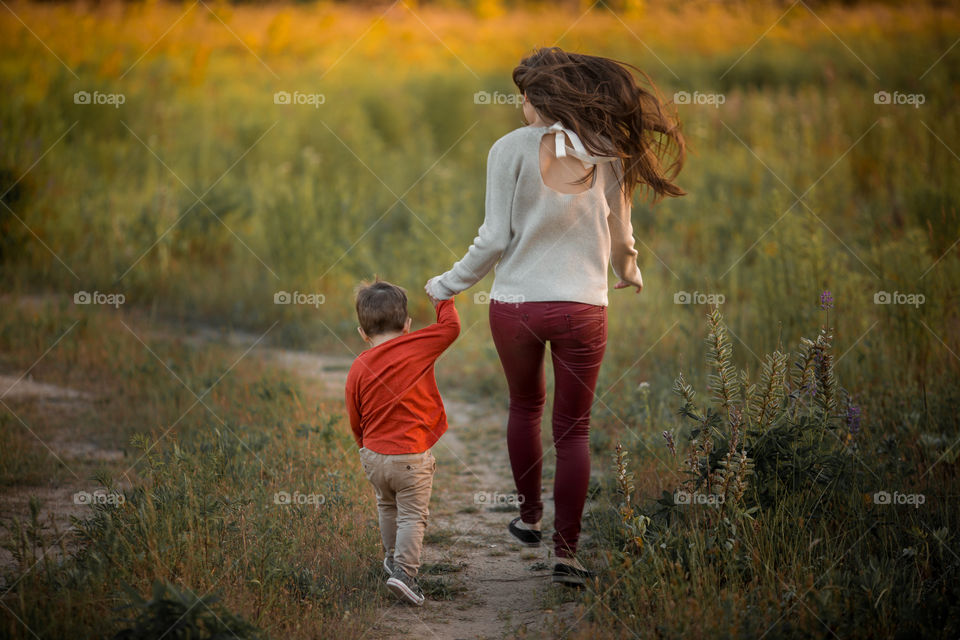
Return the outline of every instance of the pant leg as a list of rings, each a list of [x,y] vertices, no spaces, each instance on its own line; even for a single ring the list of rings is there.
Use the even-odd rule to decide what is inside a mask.
[[[377,503],[378,515],[382,544],[386,557],[394,558],[397,533],[397,508],[396,495],[386,474],[388,456],[363,448],[360,451],[362,465],[366,476],[373,486]]]
[[[396,456],[388,463],[392,484],[396,492],[397,518],[396,550],[395,559],[396,565],[412,576],[417,576],[421,563],[422,541],[429,513],[428,509],[436,466],[436,462],[432,452],[428,451],[419,454]]]
[[[557,557],[569,557],[575,554],[580,532],[582,515],[589,483],[590,469],[589,433],[590,416],[597,380],[605,349],[607,332],[606,307],[571,303],[566,303],[556,307],[567,329],[550,340],[555,379],[555,390],[553,412],[553,438],[557,456],[554,486],[554,496],[556,508],[554,543]]]
[[[541,521],[543,507],[541,496],[542,448],[540,438],[540,426],[546,396],[544,362],[545,342],[538,336],[539,316],[535,303],[510,304],[491,301],[489,315],[492,336],[508,383],[510,400],[507,433],[508,453],[520,503],[520,514],[523,522],[532,524]]]

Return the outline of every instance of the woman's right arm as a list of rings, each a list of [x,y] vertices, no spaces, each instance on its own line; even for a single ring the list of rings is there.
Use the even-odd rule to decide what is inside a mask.
[[[508,245],[511,237],[511,225],[512,205],[519,172],[519,155],[511,152],[499,141],[491,147],[487,161],[487,176],[484,221],[467,253],[447,272],[427,282],[427,291],[437,299],[448,299],[477,283],[493,268]]]

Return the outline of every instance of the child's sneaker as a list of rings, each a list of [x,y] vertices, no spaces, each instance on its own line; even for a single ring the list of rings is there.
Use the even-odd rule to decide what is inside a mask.
[[[393,557],[389,556],[385,556],[383,563],[383,566],[388,576],[392,576],[395,566]]]
[[[539,547],[542,539],[542,531],[519,527],[518,524],[522,519],[518,517],[509,522],[508,531],[523,545],[529,547]]]
[[[558,560],[553,569],[552,582],[569,586],[580,588],[584,587],[587,581],[595,577],[594,573],[586,569],[576,559],[560,558],[556,558]]]
[[[409,575],[401,568],[397,567],[386,583],[388,588],[399,597],[416,606],[420,606],[424,603],[425,598],[416,578]]]

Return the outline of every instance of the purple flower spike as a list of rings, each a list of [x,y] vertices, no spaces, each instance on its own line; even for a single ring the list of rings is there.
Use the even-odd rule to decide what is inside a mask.
[[[834,299],[830,290],[824,290],[820,296],[820,303],[821,309],[825,310],[832,309],[834,305]]]
[[[861,419],[861,410],[857,405],[851,404],[848,408],[845,420],[848,428],[851,434],[856,434],[859,432]]]

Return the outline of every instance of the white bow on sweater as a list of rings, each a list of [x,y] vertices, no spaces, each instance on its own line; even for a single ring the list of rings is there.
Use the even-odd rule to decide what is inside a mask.
[[[616,160],[617,156],[595,156],[589,155],[584,145],[578,135],[572,130],[563,126],[561,122],[557,121],[547,129],[556,133],[555,138],[555,154],[558,158],[565,157],[569,154],[586,163],[595,164],[610,162]],[[567,147],[565,137],[569,138],[572,148]]]

